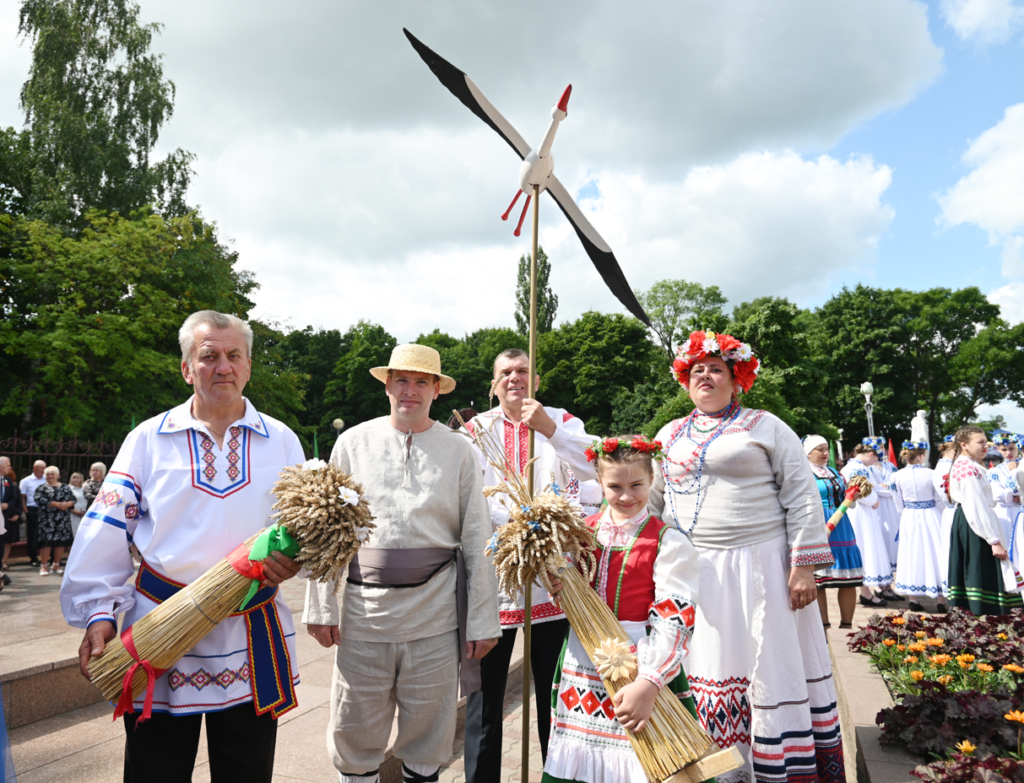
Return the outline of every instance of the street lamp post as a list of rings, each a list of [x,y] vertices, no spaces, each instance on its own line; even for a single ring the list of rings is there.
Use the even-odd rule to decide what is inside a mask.
[[[866,382],[861,385],[860,389],[861,393],[865,396],[866,402],[864,407],[867,415],[868,435],[873,438],[875,435],[873,421],[873,406],[871,398],[874,391],[873,386],[870,382]]]

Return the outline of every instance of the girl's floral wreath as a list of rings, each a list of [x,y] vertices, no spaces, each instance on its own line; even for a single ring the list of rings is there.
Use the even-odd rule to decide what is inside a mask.
[[[600,455],[609,455],[621,448],[629,448],[644,454],[648,454],[656,461],[661,461],[664,455],[663,450],[663,444],[659,441],[641,435],[635,437],[630,441],[618,438],[609,438],[593,441],[592,445],[585,450],[585,454],[589,462],[596,462]]]
[[[1019,445],[1016,435],[1006,432],[1008,433],[1001,433],[993,434],[992,439],[992,443],[997,446],[1002,445]]]
[[[928,444],[923,441],[916,441],[906,440],[902,442],[901,449],[906,450],[928,450]]]
[[[673,375],[684,388],[688,388],[691,366],[710,356],[717,356],[725,360],[732,370],[735,382],[739,384],[744,393],[748,392],[756,379],[759,369],[759,362],[750,346],[727,334],[701,331],[691,332],[687,345],[677,348],[677,358],[673,361],[672,368]]]

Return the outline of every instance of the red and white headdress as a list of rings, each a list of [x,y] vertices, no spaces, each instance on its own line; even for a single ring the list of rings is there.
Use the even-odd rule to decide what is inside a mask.
[[[684,388],[688,388],[691,367],[710,356],[716,356],[723,359],[731,367],[734,378],[744,392],[748,392],[756,379],[759,368],[759,362],[750,346],[727,334],[701,331],[695,331],[690,334],[688,343],[677,348],[677,356],[672,365],[673,375]]]

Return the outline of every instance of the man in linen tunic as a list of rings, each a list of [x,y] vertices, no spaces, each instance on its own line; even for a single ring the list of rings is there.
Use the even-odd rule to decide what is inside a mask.
[[[122,631],[158,605],[133,576],[134,566],[128,545],[134,543],[144,558],[144,570],[178,583],[191,583],[253,534],[271,523],[272,487],[281,469],[305,460],[298,437],[282,423],[260,412],[241,394],[250,371],[248,326],[235,317],[205,311],[191,315],[182,328],[183,374],[196,393],[182,404],[143,423],[127,436],[92,506],[83,519],[60,591],[61,606],[68,624],[88,630],[80,651],[82,672],[86,677],[89,658],[98,655],[115,634],[117,617],[123,614]],[[152,719],[139,722],[144,699],[134,700],[135,713],[124,715],[127,736],[124,781],[190,781],[205,713],[212,780],[271,781],[278,715],[296,705],[293,686],[299,682],[291,612],[278,592],[274,601],[289,660],[282,661],[280,704],[265,703],[262,716],[253,705],[254,678],[245,617],[227,617],[155,682]],[[299,571],[289,559],[278,553],[265,563],[266,583],[276,584]],[[229,416],[207,415],[213,408]]]
[[[309,632],[325,646],[338,644],[332,688],[332,711],[327,730],[328,751],[343,783],[376,783],[398,707],[398,732],[393,754],[402,760],[406,781],[437,781],[440,765],[450,759],[456,726],[459,679],[459,645],[456,603],[456,567],[451,563],[421,584],[394,586],[354,583],[350,575],[337,599],[333,583],[309,583],[304,618]],[[433,399],[454,387],[454,381],[441,374],[438,352],[423,346],[397,346],[387,368],[374,368],[375,377],[383,377],[393,413],[357,426],[339,436],[330,461],[361,484],[377,525],[359,555],[370,549],[462,548],[468,579],[467,658],[481,658],[496,644],[499,631],[496,576],[483,551],[491,531],[478,460],[469,440],[428,417]]]
[[[499,354],[494,363],[493,391],[501,404],[473,419],[469,426],[476,431],[486,431],[501,444],[511,464],[522,473],[528,460],[528,436],[533,429],[535,437],[534,487],[538,491],[553,485],[574,504],[600,505],[602,495],[594,467],[584,454],[595,438],[586,432],[582,422],[565,410],[543,406],[539,401],[525,397],[530,358],[524,350],[510,349]],[[524,625],[524,595],[508,596],[500,595],[502,637],[497,646],[481,663],[483,689],[468,696],[466,717],[465,762],[466,783],[486,783],[500,778],[504,700],[508,671],[518,629]],[[531,668],[535,684],[539,740],[545,759],[550,728],[550,690],[568,626],[563,610],[553,604],[543,587],[537,582],[532,587],[532,621]],[[496,530],[507,522],[510,515],[498,496],[487,498],[492,529]],[[484,455],[477,449],[484,476],[483,486],[496,486],[500,480]]]

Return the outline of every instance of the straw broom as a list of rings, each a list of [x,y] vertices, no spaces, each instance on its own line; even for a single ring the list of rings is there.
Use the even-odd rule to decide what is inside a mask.
[[[476,427],[467,431],[492,465],[505,479],[497,486],[484,489],[488,496],[500,496],[511,519],[494,534],[486,550],[493,557],[501,589],[508,595],[516,595],[527,583],[538,580],[550,592],[554,592],[550,577],[557,573],[563,583],[559,601],[574,631],[597,665],[610,697],[636,679],[635,655],[628,652],[632,642],[611,610],[589,584],[597,567],[593,556],[594,536],[577,509],[558,493],[557,484],[530,497],[524,479],[505,461],[504,452],[494,435],[486,427]],[[641,732],[625,731],[649,780],[658,783],[668,780],[712,750],[718,749],[671,690],[663,688],[658,694],[650,720]],[[568,560],[571,556],[586,573],[586,578]]]
[[[871,494],[872,488],[869,480],[863,476],[854,476],[850,479],[843,501],[839,507],[829,519],[826,524],[827,532],[830,535],[841,519],[854,504],[856,500],[863,498]]]
[[[323,581],[336,578],[347,565],[375,525],[368,506],[361,501],[362,487],[337,468],[320,460],[310,460],[303,466],[288,467],[282,470],[273,490],[279,501],[274,506],[277,524],[247,539],[239,548],[247,555],[261,536],[276,533],[279,538],[289,540],[288,547],[270,551],[283,551],[305,568],[311,577]],[[147,660],[155,669],[169,669],[217,625],[241,606],[248,593],[256,588],[252,574],[243,574],[225,557],[200,577],[132,624],[132,639],[140,660]],[[106,645],[104,652],[89,662],[90,679],[108,700],[116,701],[121,697],[124,678],[135,661],[118,637]],[[146,690],[148,675],[142,666],[136,669],[131,682],[133,701]]]

